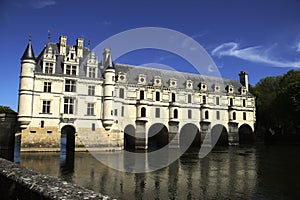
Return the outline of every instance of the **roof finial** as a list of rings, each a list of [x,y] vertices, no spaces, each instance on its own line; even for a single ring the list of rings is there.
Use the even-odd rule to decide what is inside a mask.
[[[48,44],[50,41],[51,36],[50,33],[51,33],[49,29],[48,30]]]
[[[88,49],[90,49],[90,40],[88,40]]]
[[[29,38],[29,42],[33,41],[32,40],[32,33],[30,33]]]

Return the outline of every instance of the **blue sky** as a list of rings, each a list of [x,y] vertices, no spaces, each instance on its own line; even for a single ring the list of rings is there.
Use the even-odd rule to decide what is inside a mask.
[[[250,83],[254,86],[262,77],[285,74],[289,69],[300,69],[300,1],[294,0],[267,0],[263,1],[247,0],[230,0],[226,1],[216,0],[187,0],[183,1],[175,0],[156,0],[146,1],[116,0],[104,1],[92,0],[86,1],[76,0],[72,1],[66,0],[59,1],[55,0],[2,0],[0,4],[1,41],[0,54],[0,65],[1,69],[0,76],[0,105],[7,105],[17,111],[20,59],[27,44],[29,34],[32,33],[32,38],[35,55],[38,55],[47,41],[47,30],[51,29],[51,42],[57,42],[60,35],[68,35],[68,44],[75,44],[76,38],[81,37],[85,38],[85,46],[90,39],[92,48],[109,37],[132,28],[147,27],[162,27],[172,29],[184,33],[199,42],[212,57],[223,77],[237,79],[239,71],[244,70],[249,73]],[[161,51],[146,51],[142,52],[134,52],[122,57],[118,61],[136,65],[152,62],[157,62],[167,65],[171,65],[180,71],[185,71],[184,62],[177,60],[172,54]]]

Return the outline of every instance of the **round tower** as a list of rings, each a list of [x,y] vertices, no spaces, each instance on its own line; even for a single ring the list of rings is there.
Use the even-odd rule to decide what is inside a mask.
[[[20,126],[21,129],[26,129],[31,120],[32,114],[32,105],[33,101],[32,94],[33,96],[34,76],[34,71],[36,63],[35,60],[34,53],[32,47],[31,40],[30,38],[29,42],[21,59],[21,70],[20,75],[19,94],[18,115],[18,119]]]
[[[111,56],[110,49],[104,49],[103,57],[104,71],[104,92],[103,111],[103,125],[106,130],[109,130],[114,122],[113,113],[114,96],[115,86],[115,70],[114,65],[113,65]]]

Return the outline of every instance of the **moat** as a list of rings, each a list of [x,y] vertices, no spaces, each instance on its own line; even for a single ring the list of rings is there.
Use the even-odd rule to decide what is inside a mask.
[[[185,154],[179,159],[167,167],[157,171],[143,174],[135,174],[116,171],[104,165],[95,159],[92,155],[87,152],[76,152],[72,155],[68,155],[57,153],[21,153],[19,157],[15,155],[15,161],[20,162],[20,165],[27,167],[45,174],[51,175],[101,193],[119,199],[294,199],[299,197],[300,185],[298,184],[300,175],[300,146],[278,146],[255,145],[251,146],[227,147],[216,147],[205,159],[199,159],[196,151],[191,151]]]

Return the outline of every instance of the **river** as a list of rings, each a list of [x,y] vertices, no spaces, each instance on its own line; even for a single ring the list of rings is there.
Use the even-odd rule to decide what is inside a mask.
[[[255,145],[251,146],[227,147],[217,147],[203,159],[199,159],[196,151],[191,151],[185,154],[172,164],[164,168],[154,172],[134,174],[135,173],[122,172],[109,168],[97,160],[89,152],[77,152],[68,156],[58,153],[21,153],[18,161],[21,165],[46,174],[58,177],[81,186],[110,196],[119,199],[295,199],[300,197],[300,146],[279,146]]]

